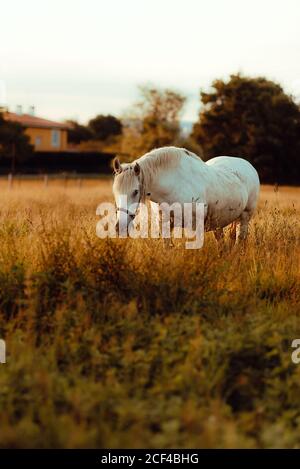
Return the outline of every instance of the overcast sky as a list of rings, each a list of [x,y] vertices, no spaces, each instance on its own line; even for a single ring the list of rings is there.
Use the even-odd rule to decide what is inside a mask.
[[[24,110],[34,104],[38,115],[55,119],[75,118],[83,122],[98,113],[111,113],[121,116],[137,97],[137,85],[149,83],[164,87],[172,87],[185,93],[190,98],[183,117],[188,120],[195,120],[199,107],[199,89],[208,87],[215,77],[228,77],[230,73],[241,72],[252,75],[264,75],[281,83],[287,91],[300,98],[300,0],[171,0],[0,0],[0,100],[14,111],[17,104],[22,104]]]

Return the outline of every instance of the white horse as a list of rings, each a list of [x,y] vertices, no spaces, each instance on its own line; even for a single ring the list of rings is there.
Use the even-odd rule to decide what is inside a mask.
[[[204,162],[196,155],[185,149],[174,147],[163,147],[149,152],[131,163],[121,164],[117,157],[114,161],[115,176],[113,186],[113,191],[117,208],[117,227],[128,228],[136,214],[122,206],[123,195],[127,195],[127,207],[144,202],[147,195],[153,203],[160,204],[165,202],[169,204],[178,203],[182,204],[195,201],[204,203],[205,231],[213,231],[217,240],[223,237],[223,228],[232,223],[231,237],[238,241],[246,239],[248,231],[249,222],[255,210],[258,200],[260,185],[258,174],[252,165],[247,161],[239,157],[219,156]]]

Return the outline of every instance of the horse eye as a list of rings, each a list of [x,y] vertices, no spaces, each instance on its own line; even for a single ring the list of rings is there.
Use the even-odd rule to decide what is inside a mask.
[[[134,190],[133,192],[133,196],[136,196],[137,195],[139,191],[138,190]]]

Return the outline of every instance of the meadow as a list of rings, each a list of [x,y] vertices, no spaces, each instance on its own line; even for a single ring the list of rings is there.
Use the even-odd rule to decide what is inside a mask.
[[[218,246],[210,233],[206,235],[204,247],[197,251],[183,249],[182,240],[176,240],[174,249],[166,249],[162,240],[100,239],[96,237],[96,208],[100,201],[111,200],[111,179],[72,181],[51,180],[47,185],[37,180],[14,181],[11,188],[3,178],[0,185],[0,338],[5,339],[7,348],[7,364],[0,364],[0,448],[118,448],[156,447],[161,448],[300,448],[300,366],[291,362],[292,340],[300,337],[300,241],[299,237],[300,188],[263,186],[258,210],[251,226],[249,240],[245,246],[231,249],[226,242]]]

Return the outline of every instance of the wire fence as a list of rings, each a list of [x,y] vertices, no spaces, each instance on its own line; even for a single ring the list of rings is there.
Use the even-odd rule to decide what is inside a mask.
[[[0,176],[0,188],[4,189],[13,190],[22,186],[28,185],[28,183],[32,183],[46,190],[50,187],[73,188],[81,189],[92,184],[96,184],[103,180],[108,180],[112,177],[108,175],[90,174],[79,175],[75,174],[56,174],[26,175],[14,175],[11,173],[5,176]]]

